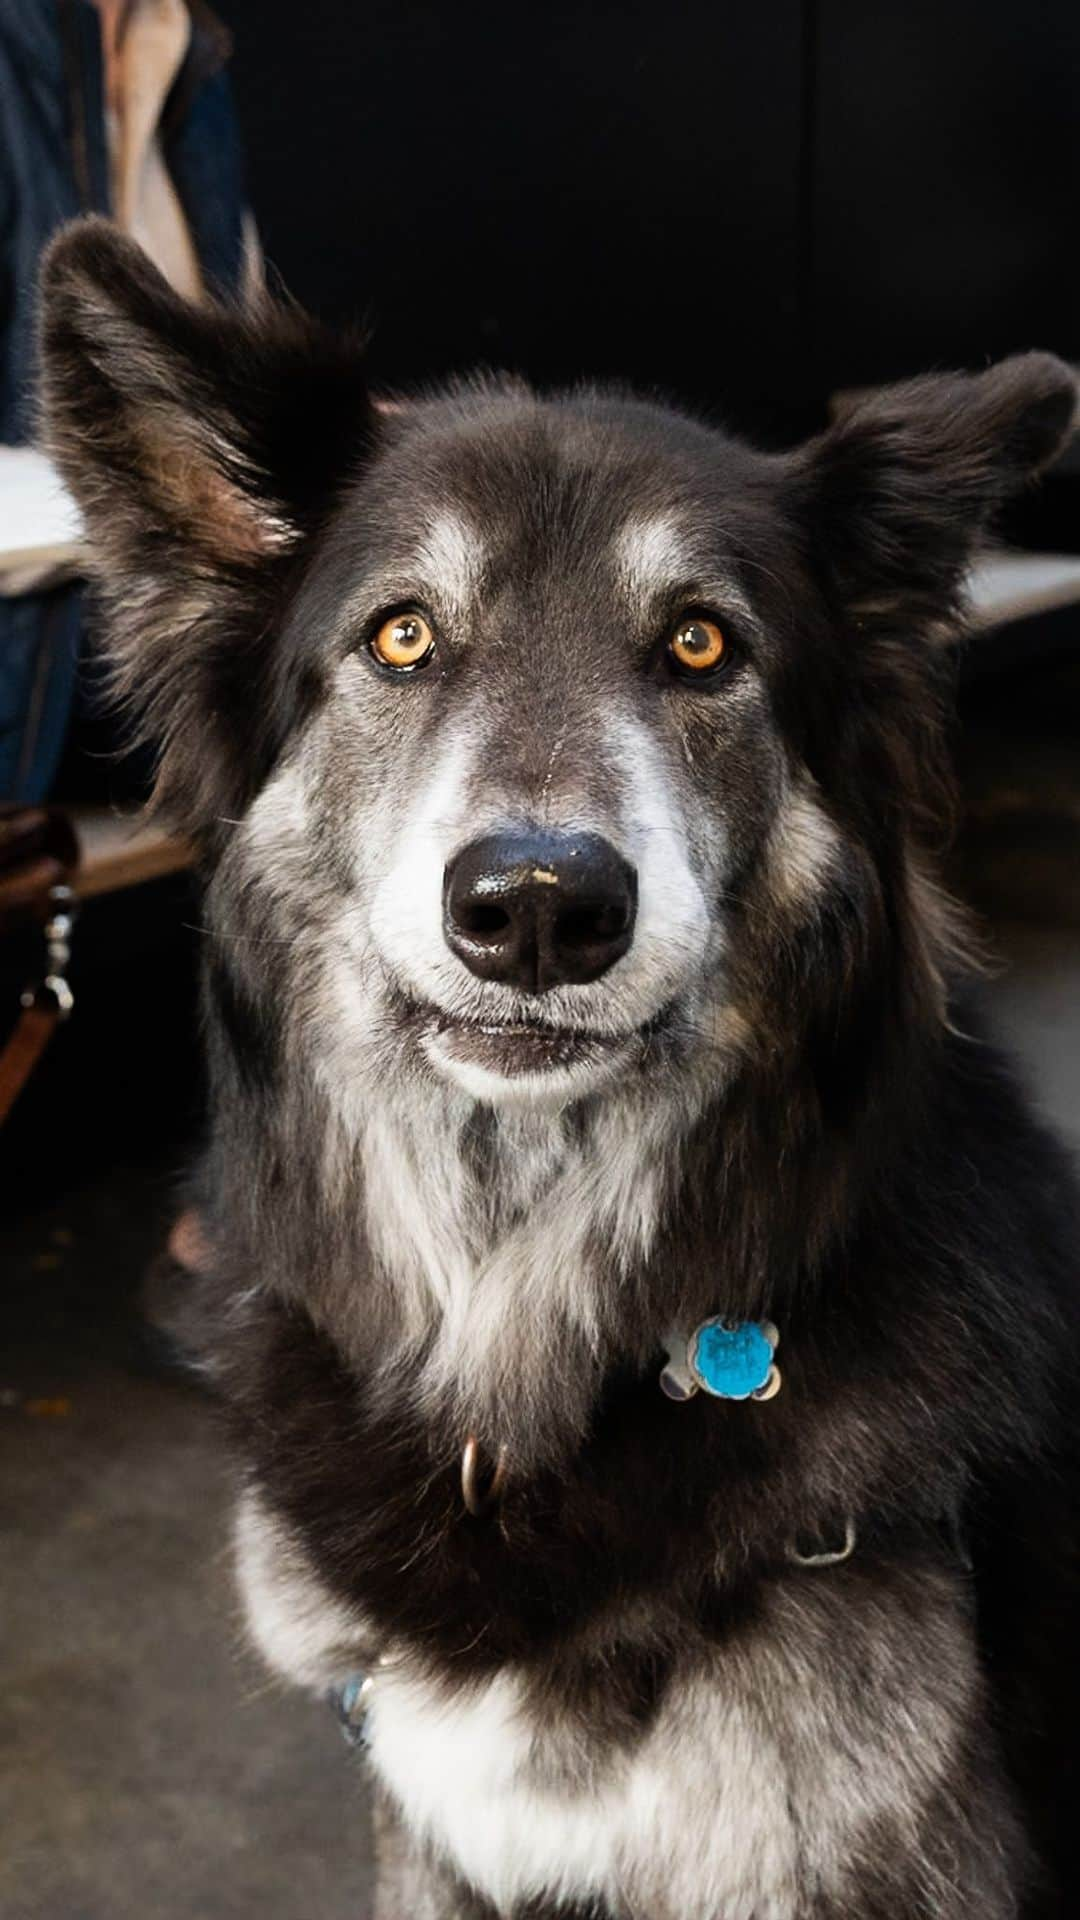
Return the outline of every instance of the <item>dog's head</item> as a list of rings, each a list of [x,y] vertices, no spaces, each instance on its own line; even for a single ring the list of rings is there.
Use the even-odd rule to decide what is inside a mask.
[[[479,382],[394,410],[371,407],[359,346],[329,343],[290,309],[248,317],[184,306],[131,244],[91,222],[54,245],[44,281],[44,363],[50,438],[85,513],[120,679],[162,744],[160,799],[216,860],[238,862],[268,938],[301,948],[317,921],[319,964],[333,970],[342,1025],[393,1035],[394,1059],[487,1101],[563,1103],[659,1065],[771,1043],[763,1028],[807,982],[807,953],[850,988],[858,943],[900,944],[929,977],[938,963],[919,839],[939,791],[933,695],[943,629],[953,624],[972,547],[999,502],[1054,455],[1073,420],[1075,380],[1056,359],[1032,353],[977,376],[932,377],[870,398],[798,453],[766,456],[664,407],[591,391],[541,399],[509,382]]]

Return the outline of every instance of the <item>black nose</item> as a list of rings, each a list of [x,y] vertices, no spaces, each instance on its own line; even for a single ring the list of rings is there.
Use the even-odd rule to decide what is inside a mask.
[[[601,976],[628,950],[633,936],[637,892],[636,873],[609,843],[598,835],[525,830],[488,836],[470,843],[448,864],[444,878],[444,933],[449,946],[475,975],[539,993],[562,984],[585,984]]]

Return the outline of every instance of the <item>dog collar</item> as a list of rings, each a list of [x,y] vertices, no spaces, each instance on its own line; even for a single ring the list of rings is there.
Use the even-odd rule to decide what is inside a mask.
[[[731,1400],[770,1400],[781,1388],[781,1374],[773,1358],[780,1334],[770,1321],[733,1323],[717,1316],[704,1321],[688,1336],[674,1330],[665,1341],[667,1360],[658,1381],[665,1396],[676,1401],[690,1400],[700,1389],[713,1397]]]

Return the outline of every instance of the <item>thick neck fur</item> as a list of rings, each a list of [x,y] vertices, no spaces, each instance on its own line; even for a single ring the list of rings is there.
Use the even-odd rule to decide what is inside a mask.
[[[423,1397],[455,1405],[465,1425],[478,1425],[494,1439],[521,1425],[538,1433],[547,1423],[546,1409],[560,1403],[560,1425],[583,1426],[597,1385],[613,1353],[634,1353],[658,1336],[640,1286],[657,1243],[664,1237],[689,1117],[673,1099],[639,1090],[559,1114],[499,1114],[425,1088],[418,1098],[390,1100],[369,1117],[364,1140],[365,1219],[372,1256],[397,1297],[403,1341],[420,1356]]]

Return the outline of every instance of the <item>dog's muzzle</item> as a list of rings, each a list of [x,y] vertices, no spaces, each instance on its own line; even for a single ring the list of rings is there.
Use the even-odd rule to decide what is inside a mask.
[[[562,985],[591,983],[607,972],[631,947],[637,910],[637,873],[607,840],[595,834],[529,830],[492,834],[467,844],[446,866],[443,893],[443,929],[448,946],[475,976],[539,994]]]

